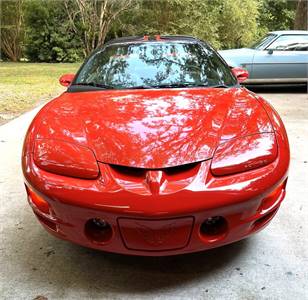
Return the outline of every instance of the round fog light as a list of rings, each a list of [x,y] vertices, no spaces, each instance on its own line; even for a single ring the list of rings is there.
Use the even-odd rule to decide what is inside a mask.
[[[94,224],[96,226],[103,229],[108,227],[109,225],[105,220],[97,218],[93,218],[95,219],[92,219],[92,221]]]
[[[93,242],[100,243],[104,243],[108,242],[111,238],[113,233],[111,225],[103,219],[98,218],[94,218],[89,220],[88,220],[85,225],[85,233],[88,238],[89,239]]]
[[[228,227],[226,219],[221,216],[213,216],[215,217],[210,217],[205,220],[201,225],[200,230],[201,236],[205,237],[207,239],[219,239],[224,237],[227,232]]]

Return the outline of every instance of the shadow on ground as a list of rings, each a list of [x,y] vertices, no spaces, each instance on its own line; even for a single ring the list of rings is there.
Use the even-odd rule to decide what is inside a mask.
[[[59,240],[47,234],[38,224],[28,225],[35,229],[30,233],[31,239],[24,241],[22,249],[13,261],[14,267],[31,279],[31,286],[41,286],[43,282],[57,290],[63,290],[73,287],[83,292],[94,291],[105,295],[120,294],[144,294],[172,288],[184,288],[201,281],[205,282],[213,280],[224,272],[227,278],[235,270],[236,262],[241,255],[247,255],[252,239],[243,241],[208,251],[177,256],[161,257],[148,257],[128,256],[97,251]],[[10,237],[16,236],[11,232]],[[10,243],[17,243],[13,239]],[[43,290],[47,290],[45,284]]]
[[[254,85],[256,86],[246,86],[248,89],[256,93],[273,94],[297,94],[308,93],[308,85],[300,85],[296,86],[292,85],[288,86],[289,85],[281,86],[260,86]]]

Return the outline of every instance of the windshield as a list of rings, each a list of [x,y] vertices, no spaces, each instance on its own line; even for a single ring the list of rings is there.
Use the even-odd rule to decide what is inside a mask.
[[[260,39],[256,42],[251,45],[250,48],[258,50],[261,50],[277,36],[274,34],[269,34],[264,37]]]
[[[114,44],[106,47],[105,49],[95,53],[82,68],[72,86],[93,87],[111,89],[143,88],[176,87],[219,86],[231,86],[237,83],[235,79],[228,68],[214,51],[198,43],[176,42],[143,42],[134,44]]]

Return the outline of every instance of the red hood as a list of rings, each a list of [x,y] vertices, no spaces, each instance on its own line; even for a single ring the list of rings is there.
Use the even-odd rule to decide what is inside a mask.
[[[249,134],[273,131],[265,110],[247,90],[241,88],[223,89],[204,89],[177,89],[114,91],[101,91],[73,93],[65,93],[51,103],[41,115],[41,124],[36,137],[65,140],[86,146],[93,150],[98,161],[106,163],[135,167],[150,168],[163,168],[195,162],[211,158],[219,141]]]

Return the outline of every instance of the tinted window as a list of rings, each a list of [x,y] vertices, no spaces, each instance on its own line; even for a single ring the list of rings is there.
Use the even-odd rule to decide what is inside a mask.
[[[281,36],[271,44],[268,48],[269,49],[287,51],[308,51],[308,35],[285,35]]]
[[[232,86],[237,82],[228,68],[214,51],[198,43],[178,42],[143,42],[145,43],[127,44],[114,44],[94,54],[82,68],[74,84],[89,84],[119,89],[132,88],[168,87],[203,86],[210,86],[223,85]]]

